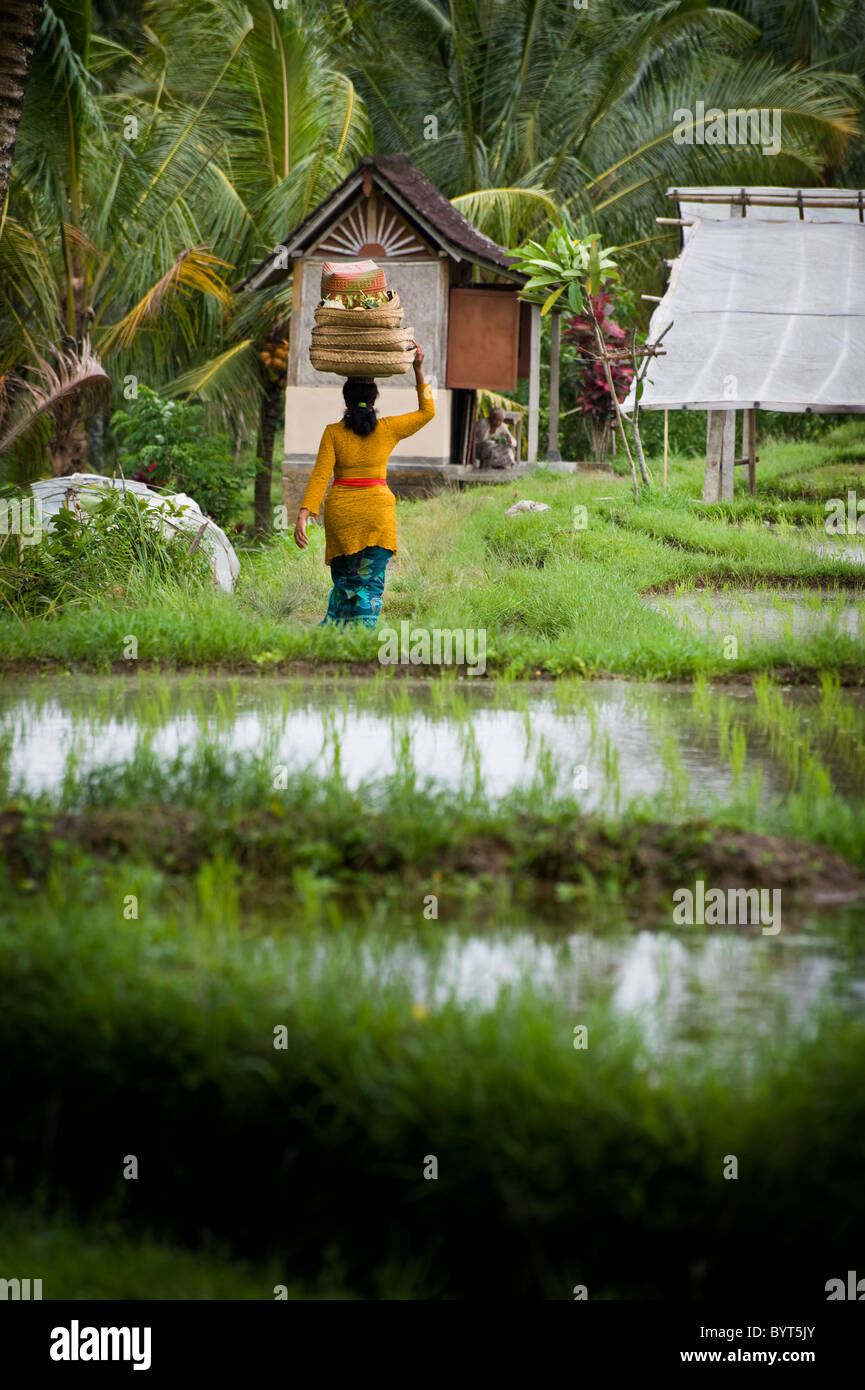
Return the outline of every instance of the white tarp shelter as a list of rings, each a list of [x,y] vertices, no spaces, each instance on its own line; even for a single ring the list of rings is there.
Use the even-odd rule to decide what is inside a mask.
[[[31,484],[32,495],[40,501],[42,523],[46,531],[53,529],[53,518],[76,497],[99,494],[109,488],[115,488],[141,498],[152,512],[155,522],[161,522],[163,535],[184,531],[194,536],[204,527],[200,543],[210,562],[215,587],[230,592],[234,590],[239,571],[239,559],[225,532],[202,512],[195,501],[184,494],[167,495],[155,492],[144,483],[96,474],[76,473],[72,475],[38,481]]]
[[[674,323],[664,338],[665,355],[653,362],[640,404],[642,409],[767,409],[783,411],[865,412],[865,221],[861,220],[863,193],[853,190],[820,190],[707,188],[671,190],[683,222],[683,248],[671,269],[668,288],[651,319],[649,342]],[[849,204],[830,208],[829,202]]]
[[[650,319],[649,342],[656,342],[665,329],[663,354],[650,363],[640,408],[708,410],[708,464],[718,453],[728,456],[732,469],[736,418],[725,420],[714,413],[749,412],[751,481],[753,487],[754,410],[842,413],[865,412],[865,195],[861,190],[705,187],[667,190],[678,206],[679,221],[683,248],[671,266],[668,288]],[[732,470],[720,495],[732,496]],[[713,464],[720,475],[721,457]]]

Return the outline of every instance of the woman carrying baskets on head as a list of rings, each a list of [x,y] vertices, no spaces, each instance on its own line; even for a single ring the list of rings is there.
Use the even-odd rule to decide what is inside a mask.
[[[332,473],[335,477],[323,510],[326,545],[325,563],[331,566],[332,589],[324,622],[347,623],[359,622],[374,628],[379,618],[387,564],[397,549],[395,497],[386,484],[387,463],[396,444],[419,430],[435,416],[432,388],[426,383],[422,368],[424,349],[415,342],[414,368],[418,395],[418,409],[408,414],[379,418],[374,405],[379,391],[372,378],[348,378],[342,386],[346,409],[341,422],[326,426],[297,519],[294,536],[301,550],[308,546],[307,525],[309,514],[317,514]]]

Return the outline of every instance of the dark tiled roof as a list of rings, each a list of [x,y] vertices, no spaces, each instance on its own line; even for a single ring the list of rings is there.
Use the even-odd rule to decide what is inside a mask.
[[[477,230],[403,153],[386,156],[374,156],[362,162],[376,171],[399,193],[448,241],[460,249],[503,268],[507,268],[511,261],[504,249]]]
[[[445,249],[452,248],[494,270],[507,271],[513,260],[502,247],[476,229],[405,155],[400,153],[386,156],[366,156],[318,207],[283,239],[293,255],[306,251],[322,234],[322,209],[331,208],[334,221],[340,216],[342,203],[348,200],[361,185],[364,173],[368,171],[386,193],[390,191],[398,203],[402,203],[410,217],[413,210],[419,219],[441,242]],[[234,288],[239,292],[256,279],[261,287],[283,278],[289,270],[262,274],[275,258],[271,255]]]

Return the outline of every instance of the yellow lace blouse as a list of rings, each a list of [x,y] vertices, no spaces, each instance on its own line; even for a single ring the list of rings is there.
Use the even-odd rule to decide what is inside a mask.
[[[385,477],[391,452],[399,441],[415,433],[434,417],[435,409],[431,387],[426,383],[418,386],[418,410],[406,414],[380,418],[374,431],[362,439],[340,422],[326,426],[301,505],[317,515],[332,473],[335,479],[358,477]],[[396,552],[397,546],[394,493],[385,484],[371,487],[336,486],[330,489],[325,503],[324,516],[326,543],[325,564],[341,554],[353,554],[369,546],[379,546]]]

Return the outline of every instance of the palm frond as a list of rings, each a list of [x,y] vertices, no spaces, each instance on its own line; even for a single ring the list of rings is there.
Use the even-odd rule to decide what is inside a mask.
[[[516,412],[523,414],[527,412],[528,407],[504,395],[488,390],[478,390],[478,405],[481,413],[489,415],[493,409],[499,408],[505,411]]]
[[[481,189],[450,199],[454,206],[479,229],[504,245],[516,244],[530,230],[547,220],[556,220],[560,209],[557,201],[542,187],[513,187]]]
[[[34,379],[19,378],[14,382],[18,419],[0,440],[0,453],[4,452],[43,416],[59,412],[70,397],[90,396],[101,402],[106,402],[110,394],[111,381],[99,360],[93,353],[89,341],[85,340],[80,349],[54,350],[54,362],[43,356],[29,369]]]
[[[194,247],[181,253],[173,264],[148,290],[123,318],[106,330],[99,345],[104,354],[116,345],[128,348],[146,324],[156,319],[168,305],[176,310],[183,295],[199,293],[210,296],[226,308],[231,301],[229,287],[217,271],[217,267],[227,267],[228,263],[199,247]]]
[[[253,338],[245,338],[217,356],[178,375],[163,388],[163,393],[170,396],[184,395],[189,399],[196,397],[205,402],[211,402],[228,394],[246,396],[253,394],[260,387],[261,377],[258,368]]]

